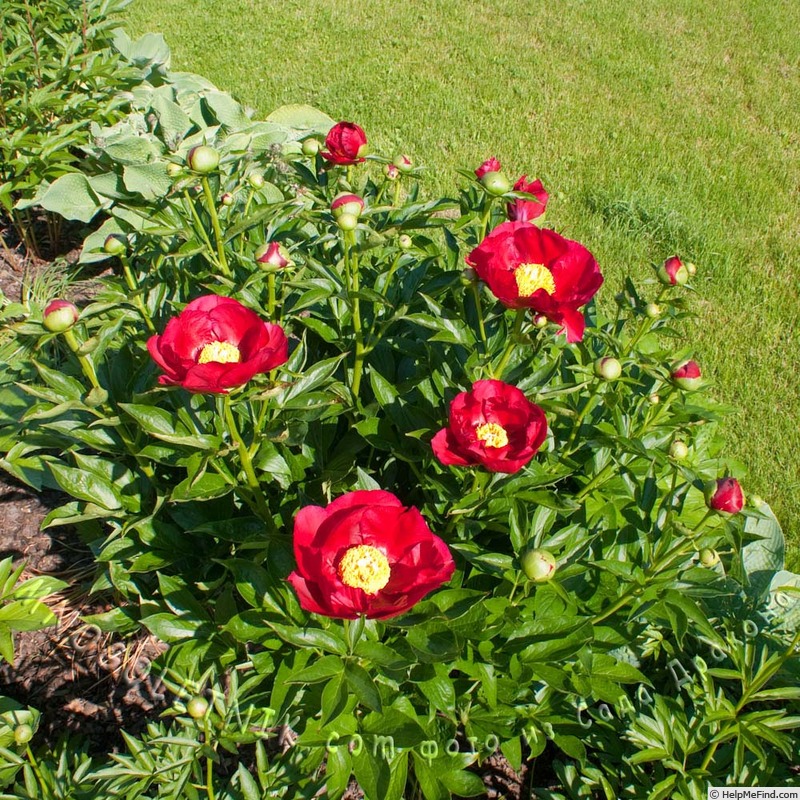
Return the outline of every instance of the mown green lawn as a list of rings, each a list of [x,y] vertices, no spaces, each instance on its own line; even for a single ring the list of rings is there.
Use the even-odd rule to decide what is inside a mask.
[[[201,73],[263,114],[284,103],[311,103],[337,118],[359,121],[380,153],[405,152],[429,167],[430,191],[451,191],[457,167],[472,167],[494,154],[510,175],[540,176],[552,194],[547,220],[563,233],[588,245],[607,275],[606,297],[611,297],[624,274],[649,277],[649,263],[676,253],[698,265],[697,324],[688,335],[719,399],[741,410],[728,420],[729,453],[750,465],[746,489],[765,495],[784,524],[796,567],[800,562],[800,188],[800,5],[791,0],[561,0],[545,3],[516,0],[398,2],[394,0],[136,0],[127,12],[132,34],[160,30],[173,49],[173,67]]]

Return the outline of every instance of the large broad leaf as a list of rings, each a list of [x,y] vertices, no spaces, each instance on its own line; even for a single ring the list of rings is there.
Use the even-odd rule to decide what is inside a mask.
[[[126,189],[141,195],[147,200],[153,200],[165,196],[170,190],[172,186],[172,181],[167,173],[167,167],[165,162],[156,162],[156,163],[129,165],[124,167],[123,178]]]
[[[759,599],[765,596],[776,573],[784,568],[785,539],[780,525],[768,504],[764,503],[759,509],[764,516],[760,518],[752,516],[747,518],[744,527],[746,534],[760,536],[758,540],[749,543],[742,548],[742,562],[749,581],[748,594]]]
[[[243,107],[232,97],[226,93],[218,91],[207,91],[204,97],[205,102],[215,117],[217,121],[227,128],[236,129],[241,128],[250,124],[250,119],[245,113]]]
[[[40,205],[47,210],[58,214],[67,219],[89,222],[102,207],[101,201],[90,185],[89,181],[83,174],[71,173],[60,177],[49,186],[39,199]]]
[[[785,570],[781,570],[774,575],[769,588],[769,593],[767,603],[767,614],[771,615],[776,623],[795,632],[800,626],[800,575]]]
[[[293,104],[279,107],[268,116],[266,121],[280,124],[300,132],[304,135],[311,133],[326,135],[330,129],[335,124],[333,119],[326,114],[311,106],[300,104]]]
[[[114,33],[113,45],[125,59],[140,67],[145,67],[152,64],[168,68],[170,64],[170,50],[162,34],[156,34],[152,33],[146,34],[133,42],[123,29],[119,28]]]

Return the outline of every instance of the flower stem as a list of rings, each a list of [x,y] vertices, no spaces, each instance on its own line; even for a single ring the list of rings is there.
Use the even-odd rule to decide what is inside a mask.
[[[268,275],[268,299],[267,310],[270,321],[274,321],[274,316],[276,301],[276,281],[274,273],[270,272]]]
[[[471,282],[471,288],[474,298],[481,342],[483,347],[484,355],[488,352],[488,345],[483,314],[482,304],[480,294],[480,290],[477,279]]]
[[[232,273],[227,263],[219,218],[217,213],[215,200],[211,190],[210,183],[207,176],[202,176],[201,182],[206,200],[206,202],[213,229],[216,242],[219,265],[226,277],[232,277]]]
[[[347,230],[344,234],[345,258],[345,264],[350,276],[350,290],[352,302],[352,317],[355,339],[355,359],[351,389],[354,395],[358,397],[363,371],[363,364],[366,351],[363,335],[360,305],[358,294],[360,286],[358,256],[355,246],[355,233]]]
[[[139,291],[139,287],[133,273],[129,260],[125,255],[121,255],[120,258],[126,282],[132,294],[132,298],[144,320],[147,327],[152,333],[156,332],[152,319],[145,306],[143,300]]]
[[[78,359],[84,374],[91,384],[94,389],[100,389],[100,384],[97,378],[95,367],[88,357],[80,353],[81,346],[76,337],[72,329],[67,329],[63,334],[65,340],[72,351],[76,355]]]
[[[210,756],[206,756],[206,789],[208,800],[215,800],[215,794],[213,784],[213,760]],[[206,719],[204,726],[204,742],[207,747],[210,747],[210,733],[208,721]]]
[[[516,315],[514,326],[505,350],[498,365],[492,372],[492,378],[497,379],[501,379],[503,373],[511,356],[519,336],[521,332],[524,321],[525,309],[518,309]]]
[[[273,518],[254,470],[250,454],[238,429],[230,402],[230,395],[224,395],[222,400],[224,417],[232,440],[236,443],[243,469],[249,486],[256,504],[256,509],[272,531],[276,531]]]

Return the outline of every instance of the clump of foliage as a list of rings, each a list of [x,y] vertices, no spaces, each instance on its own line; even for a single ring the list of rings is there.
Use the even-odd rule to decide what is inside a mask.
[[[718,425],[724,410],[710,399],[683,337],[692,270],[677,257],[660,266],[643,289],[627,281],[605,312],[593,305],[603,277],[589,250],[541,225],[548,197],[543,186],[523,176],[512,185],[496,158],[465,172],[456,198],[424,199],[411,157],[370,155],[365,131],[306,107],[287,107],[256,123],[229,97],[195,76],[170,75],[135,90],[132,116],[93,133],[91,180],[107,192],[81,196],[88,217],[105,207],[110,217],[85,243],[84,260],[112,259],[118,271],[81,310],[64,300],[7,307],[16,351],[31,355],[4,363],[0,405],[1,466],[36,489],[59,488],[72,499],[48,515],[45,525],[76,524],[98,554],[96,590],[112,593],[119,607],[88,621],[123,634],[141,625],[171,646],[154,666],[180,697],[175,724],[198,733],[177,739],[160,725],[99,773],[83,766],[78,777],[124,796],[258,796],[292,786],[297,795],[341,797],[354,775],[369,798],[479,796],[484,788],[473,766],[499,750],[514,767],[531,760],[535,787],[543,769],[554,769],[561,788],[549,797],[704,797],[707,785],[780,784],[797,756],[798,577],[783,571],[783,536],[766,502],[743,500],[741,466],[724,459]],[[154,751],[174,765],[167,788],[153,774]],[[254,771],[228,766],[256,741]]]
[[[76,180],[81,167],[81,147],[89,142],[92,121],[103,126],[121,118],[127,110],[127,99],[123,92],[143,80],[143,71],[122,58],[113,45],[114,36],[121,23],[113,15],[130,2],[126,0],[4,0],[0,12],[0,214],[11,222],[29,254],[38,255],[55,250],[60,244],[61,217],[53,211],[47,189],[52,182],[67,174],[64,190]],[[45,239],[43,243],[32,206],[44,205]]]

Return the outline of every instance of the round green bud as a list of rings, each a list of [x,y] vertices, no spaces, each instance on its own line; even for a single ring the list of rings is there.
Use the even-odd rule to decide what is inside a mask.
[[[536,583],[549,581],[555,573],[556,569],[556,559],[549,551],[542,549],[532,549],[524,553],[521,558],[521,563],[522,569],[526,576],[532,581]]]
[[[228,192],[224,192],[221,197],[221,201],[222,205],[227,206],[232,206],[234,203],[234,196]]]
[[[15,727],[14,732],[14,739],[17,745],[22,745],[29,743],[33,737],[34,733],[32,727],[28,724],[23,723]]]
[[[684,265],[690,277],[696,276],[697,271],[697,266],[693,263],[689,262]]]
[[[110,255],[119,256],[127,252],[127,241],[125,237],[119,234],[111,234],[105,239],[103,247],[104,252]]]
[[[265,180],[263,176],[259,173],[251,173],[247,178],[248,183],[251,187],[255,189],[259,189],[264,186]]]
[[[402,173],[407,173],[413,170],[413,162],[411,158],[404,154],[398,154],[393,161],[393,165]]]
[[[302,146],[302,151],[305,156],[309,157],[313,157],[317,155],[321,148],[320,142],[314,138],[310,138],[303,141]]]
[[[702,548],[699,553],[699,559],[702,566],[710,568],[715,566],[720,562],[720,557],[717,551],[711,548]]]
[[[676,460],[684,460],[688,455],[689,450],[687,445],[682,440],[674,440],[670,446],[669,453],[672,458]]]
[[[618,359],[611,357],[599,358],[595,363],[595,372],[597,376],[607,381],[613,381],[618,379],[622,373],[622,366]]]
[[[764,504],[764,499],[759,495],[751,495],[749,499],[752,506],[756,508],[761,508]]]
[[[190,717],[194,719],[200,719],[204,717],[208,710],[208,702],[202,696],[195,696],[190,699],[187,704],[187,711]]]
[[[541,329],[545,328],[548,324],[549,320],[544,314],[536,314],[533,318],[533,323],[536,328]]]
[[[494,196],[499,196],[509,192],[511,188],[511,184],[506,176],[499,172],[488,172],[479,180],[487,192]]]
[[[406,250],[410,249],[413,245],[413,240],[408,234],[403,234],[398,237],[398,245],[401,249]]]
[[[341,213],[336,220],[337,227],[344,231],[351,231],[355,230],[358,224],[358,218],[356,215],[349,213]]]
[[[653,302],[648,303],[645,309],[646,316],[652,319],[656,319],[661,315],[662,311],[661,307],[657,304]]]
[[[200,145],[191,149],[187,155],[187,164],[191,170],[201,174],[206,174],[212,172],[218,167],[220,159],[220,153],[215,149],[206,145]]]
[[[167,166],[166,170],[169,177],[175,178],[183,172],[183,167],[177,163],[171,162]]]
[[[661,401],[661,400],[660,396],[656,393],[651,393],[648,397],[648,401],[653,405],[658,405]]]

